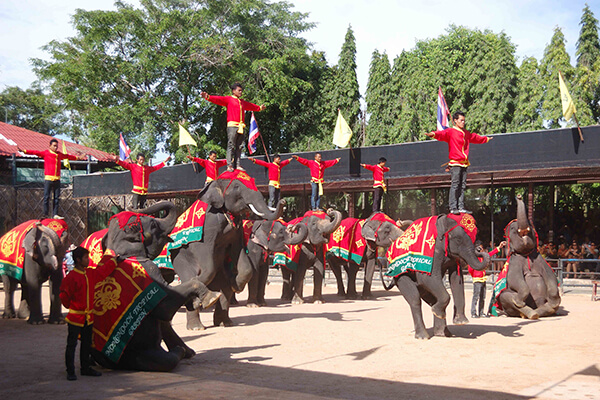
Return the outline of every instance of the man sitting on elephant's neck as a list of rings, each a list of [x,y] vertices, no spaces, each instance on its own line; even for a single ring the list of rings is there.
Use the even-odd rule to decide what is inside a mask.
[[[434,138],[439,141],[444,141],[448,143],[449,151],[449,160],[448,165],[450,169],[451,177],[451,185],[449,193],[449,208],[451,213],[457,215],[464,213],[471,213],[465,208],[464,201],[464,191],[466,190],[467,174],[467,169],[470,164],[468,158],[470,143],[481,144],[486,143],[493,138],[491,137],[482,136],[471,132],[465,129],[466,122],[465,115],[462,111],[457,111],[452,118],[454,126],[443,130],[426,133],[428,137]]]

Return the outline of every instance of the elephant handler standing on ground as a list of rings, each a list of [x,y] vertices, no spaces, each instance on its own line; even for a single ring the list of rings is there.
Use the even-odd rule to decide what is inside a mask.
[[[271,208],[275,207],[278,203],[280,199],[280,183],[281,169],[287,165],[291,162],[291,158],[283,161],[282,162],[279,154],[275,154],[273,157],[273,162],[269,163],[261,160],[250,157],[249,158],[252,162],[265,167],[268,168],[269,174],[268,172],[269,181],[268,188],[269,192],[269,196],[268,205]]]
[[[202,97],[210,102],[227,108],[227,136],[228,140],[226,157],[228,166],[226,170],[231,171],[237,168],[241,169],[238,164],[240,158],[241,150],[244,138],[244,130],[245,126],[244,117],[244,111],[263,111],[266,107],[263,105],[259,106],[255,104],[242,100],[243,88],[241,84],[236,82],[231,85],[232,96],[215,96],[209,95],[205,92],[201,92]]]
[[[217,154],[215,150],[210,150],[208,159],[203,159],[189,155],[188,154],[187,158],[201,165],[205,170],[206,174],[206,178],[205,185],[211,182],[217,178],[219,174],[219,169],[227,164],[227,160],[217,160]]]
[[[377,165],[361,164],[362,167],[373,172],[373,181],[374,179],[373,188],[374,189],[373,196],[373,203],[372,212],[381,212],[381,202],[384,192],[386,192],[386,187],[384,179],[384,173],[389,171],[390,169],[385,166],[387,161],[386,157],[381,157]]]
[[[311,198],[311,206],[313,211],[319,210],[320,204],[320,198],[323,193],[324,170],[336,164],[340,161],[340,158],[330,160],[322,161],[322,157],[321,153],[316,153],[313,160],[308,160],[296,155],[292,155],[293,158],[310,169],[311,177],[311,185],[312,189]]]
[[[53,209],[54,219],[63,219],[59,215],[60,182],[61,172],[61,160],[67,159],[70,160],[85,160],[85,156],[81,155],[76,156],[59,152],[58,149],[58,140],[53,138],[49,143],[49,148],[43,151],[17,149],[24,153],[34,155],[44,159],[44,171],[45,175],[44,180],[43,214],[44,218],[50,217],[49,210],[49,204],[51,192],[53,193]]]
[[[74,268],[63,280],[60,289],[60,302],[69,310],[66,320],[68,327],[68,333],[65,359],[68,381],[77,380],[74,363],[75,354],[78,338],[81,334],[80,361],[81,375],[92,376],[102,376],[101,372],[97,371],[90,367],[90,351],[91,347],[94,317],[94,288],[96,284],[110,275],[117,265],[117,258],[111,250],[107,251],[94,269],[87,269],[89,262],[89,251],[81,246],[73,250]]]
[[[449,151],[449,160],[448,165],[450,169],[451,177],[451,186],[449,192],[449,209],[452,214],[471,213],[464,207],[464,191],[466,190],[467,174],[467,169],[470,164],[468,158],[470,143],[480,144],[487,143],[492,137],[483,136],[470,132],[465,129],[465,115],[462,111],[458,111],[453,114],[452,118],[454,126],[441,131],[436,131],[425,134],[429,137],[434,138],[439,141],[444,141],[448,143]]]
[[[136,159],[136,163],[121,161],[118,156],[113,155],[113,159],[117,164],[131,172],[131,174],[133,185],[132,191],[133,195],[132,200],[132,207],[135,209],[140,209],[144,208],[148,191],[149,179],[150,174],[164,167],[165,165],[171,158],[169,155],[166,160],[155,166],[149,166],[145,165],[145,156],[139,152]]]
[[[471,309],[471,318],[489,317],[489,314],[483,312],[486,293],[486,283],[487,279],[485,269],[478,271],[468,266],[468,271],[472,278],[473,282],[473,293]],[[498,246],[488,253],[490,257],[496,255],[506,245],[506,241],[502,241]],[[477,246],[481,246],[481,242],[478,240]]]

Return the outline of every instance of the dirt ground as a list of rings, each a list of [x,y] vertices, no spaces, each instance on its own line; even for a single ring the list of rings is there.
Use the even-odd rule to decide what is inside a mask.
[[[414,337],[412,318],[407,304],[398,291],[375,291],[376,301],[351,301],[338,299],[333,285],[325,286],[325,305],[307,304],[293,306],[280,302],[281,285],[274,281],[267,288],[268,307],[253,309],[245,307],[246,292],[238,296],[241,306],[233,307],[230,314],[237,326],[229,328],[210,327],[204,331],[191,332],[185,329],[185,312],[179,312],[173,322],[175,329],[197,353],[196,357],[184,361],[171,373],[130,372],[103,370],[102,378],[81,377],[75,382],[67,382],[64,366],[64,352],[67,330],[65,325],[28,326],[24,320],[0,320],[0,395],[2,399],[106,399],[110,398],[169,399],[419,399],[600,399],[600,302],[591,302],[589,294],[565,294],[559,316],[533,321],[506,317],[475,319],[465,326],[449,326],[454,337],[417,341]],[[201,319],[206,326],[212,325],[212,313],[204,312]],[[433,320],[428,307],[424,307],[425,320],[430,328]],[[470,305],[471,291],[467,290],[466,297]],[[307,286],[304,292],[311,293],[313,287]],[[0,293],[0,308],[5,303]]]

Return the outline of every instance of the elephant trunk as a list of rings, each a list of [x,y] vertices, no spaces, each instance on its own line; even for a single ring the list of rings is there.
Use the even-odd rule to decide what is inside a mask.
[[[282,217],[286,201],[282,199],[278,202],[277,207],[274,211],[268,208],[260,192],[255,192],[255,194],[250,196],[246,201],[248,206],[253,213],[261,218],[273,221]]]
[[[53,270],[57,270],[59,267],[59,257],[61,262],[63,257],[60,257],[61,251],[64,257],[64,249],[62,248],[62,244],[60,239],[58,235],[54,230],[43,225],[39,225],[38,228],[51,239],[52,244],[54,248],[53,254],[51,258],[51,263]],[[66,237],[66,231],[65,234]]]
[[[177,212],[175,204],[169,201],[162,201],[143,209],[135,210],[132,211],[136,212],[149,215],[158,213],[163,210],[167,213],[165,217],[161,218],[156,218],[163,232],[170,233],[175,226],[177,219]]]
[[[321,231],[324,235],[328,235],[334,232],[339,226],[341,222],[342,218],[342,214],[338,211],[331,208],[327,210],[327,214],[331,219],[330,223],[326,220],[321,222]]]
[[[518,232],[521,237],[527,236],[530,230],[529,224],[527,219],[524,202],[519,194],[517,197],[517,220]]]
[[[480,271],[486,269],[490,264],[491,258],[487,252],[483,251],[481,252],[477,251],[473,248],[469,247],[467,250],[466,254],[460,256],[466,263],[474,269]]]
[[[284,243],[287,245],[297,245],[303,242],[306,238],[308,234],[308,228],[305,224],[301,223],[296,223],[296,224],[288,226],[285,232]]]

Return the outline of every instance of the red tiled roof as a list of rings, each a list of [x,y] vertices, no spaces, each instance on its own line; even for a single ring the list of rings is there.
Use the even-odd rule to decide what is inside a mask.
[[[14,152],[19,157],[30,157],[32,156],[18,152],[17,146],[22,149],[42,151],[49,148],[49,142],[52,137],[47,135],[9,124],[0,122],[0,156],[11,156]],[[66,148],[68,153],[76,155],[79,153],[88,154],[99,161],[106,162],[113,162],[112,158],[108,153],[81,145],[65,140]],[[62,142],[64,141],[59,139],[59,151],[62,151]]]

